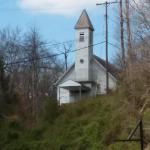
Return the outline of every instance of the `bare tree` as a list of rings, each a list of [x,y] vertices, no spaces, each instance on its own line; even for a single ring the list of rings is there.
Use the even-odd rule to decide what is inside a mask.
[[[52,50],[55,48],[51,47],[48,47],[46,43],[42,39],[39,32],[36,28],[31,28],[28,33],[22,34],[19,30],[15,30],[5,29],[0,31],[0,53],[4,60],[5,71],[10,80],[9,87],[10,91],[14,89],[17,91],[21,98],[20,105],[21,103],[21,110],[26,114],[31,114],[32,111],[32,116],[36,119],[38,118],[38,114],[40,111],[41,106],[43,102],[45,95],[52,96],[54,92],[53,85],[59,77],[63,70],[63,65],[59,58],[53,56],[54,54]]]
[[[124,25],[122,30],[120,31],[124,30],[124,36],[123,41],[128,41],[126,42],[128,43],[125,42],[125,51],[128,52],[128,55],[125,55],[126,59],[126,64],[127,64],[125,69],[120,76],[123,82],[122,83],[124,86],[124,91],[126,95],[127,98],[126,105],[127,103],[130,109],[132,106],[132,110],[141,110],[145,104],[145,99],[149,98],[147,96],[143,101],[143,95],[145,95],[145,90],[146,92],[149,88],[150,82],[150,71],[149,73],[150,67],[150,36],[150,14],[150,3],[148,3],[144,0],[145,1],[138,2],[134,0],[129,2],[130,1],[126,0],[126,2],[123,6],[123,10],[124,12],[123,17],[127,18],[125,19],[126,23]],[[120,51],[118,55],[117,54],[116,64],[121,64],[122,60],[122,56]],[[120,24],[121,28],[122,28],[122,22],[120,22]],[[120,37],[122,42],[122,32]],[[120,13],[120,18],[122,18],[121,14]],[[146,101],[148,104],[147,99]],[[121,10],[121,5],[120,8]]]
[[[120,44],[121,42],[120,46],[121,44],[122,54],[122,63],[124,68],[125,66],[125,51],[124,38],[124,23],[123,10],[123,2],[124,1],[120,0],[120,5],[119,3],[120,9],[119,7],[120,11]]]
[[[130,11],[129,0],[125,0],[126,9],[125,13],[126,11],[125,16],[126,14],[126,22],[127,32],[128,46],[128,54],[130,58],[132,51],[132,45],[131,36],[131,32],[130,19]]]
[[[16,62],[20,59],[21,55],[21,45],[18,44],[21,43],[21,37],[20,39],[21,33],[20,31],[17,27],[16,29],[12,31],[8,28],[7,28],[0,31],[0,53],[2,54],[4,61],[6,70],[10,77],[9,87],[9,91],[11,91],[13,90],[15,85],[13,81],[16,81],[18,73],[20,66],[19,64],[14,64],[11,62]]]

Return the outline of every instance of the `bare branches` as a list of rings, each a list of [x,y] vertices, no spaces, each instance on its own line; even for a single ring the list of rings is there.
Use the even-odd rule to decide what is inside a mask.
[[[9,89],[11,90],[12,89],[18,92],[21,97],[22,101],[21,103],[22,105],[22,109],[26,115],[30,115],[32,111],[32,116],[36,119],[38,118],[38,114],[41,108],[41,104],[43,103],[43,99],[45,95],[52,95],[53,91],[53,85],[56,81],[58,78],[59,74],[63,72],[63,67],[62,62],[60,62],[58,58],[54,57],[47,57],[49,56],[53,56],[52,48],[53,50],[54,48],[53,46],[49,47],[45,44],[46,42],[42,40],[38,30],[36,28],[32,28],[25,34],[24,34],[17,29],[16,30],[12,30],[7,28],[8,29],[1,30],[0,33],[0,56],[4,56],[3,57],[5,68],[6,75],[8,76],[10,81],[9,84]],[[20,63],[12,63],[14,62],[22,62]],[[44,56],[44,59],[40,59],[41,57],[43,58]],[[27,60],[33,60],[31,61],[25,61]],[[10,65],[5,65],[5,64],[9,64]],[[67,46],[66,49],[68,48]]]

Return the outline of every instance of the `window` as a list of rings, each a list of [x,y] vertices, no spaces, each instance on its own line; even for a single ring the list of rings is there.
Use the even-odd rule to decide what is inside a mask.
[[[81,32],[80,35],[79,41],[82,42],[84,41],[84,32]]]
[[[84,61],[83,59],[82,59],[80,59],[80,63],[82,63],[83,65]]]

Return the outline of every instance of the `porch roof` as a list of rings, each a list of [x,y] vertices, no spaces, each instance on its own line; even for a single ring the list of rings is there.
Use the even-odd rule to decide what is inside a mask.
[[[59,85],[59,87],[65,88],[70,87],[81,87],[82,85],[80,83],[70,80],[67,81]]]
[[[71,91],[76,91],[81,89],[82,90],[89,90],[90,88],[82,85],[82,84],[79,83],[71,80],[69,80],[59,85],[60,88],[64,88],[67,89]]]

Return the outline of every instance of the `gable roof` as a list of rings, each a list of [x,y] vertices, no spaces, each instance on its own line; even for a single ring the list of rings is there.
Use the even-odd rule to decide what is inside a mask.
[[[72,63],[72,66],[65,72],[64,73],[57,81],[54,85],[58,85],[64,78],[75,66],[75,62],[73,65]]]
[[[87,13],[86,10],[83,10],[83,11],[77,22],[75,26],[75,29],[83,29],[88,28],[92,30],[93,32],[94,30],[94,28]]]
[[[116,79],[118,77],[119,69],[118,69],[112,64],[108,62],[108,72],[114,76]],[[106,67],[106,61],[99,57],[95,55],[92,56],[95,58],[105,69]]]
[[[118,78],[119,69],[116,68],[113,64],[109,63],[108,64],[108,72],[113,76],[116,78]],[[55,84],[56,85],[58,85],[60,82],[61,84],[61,82],[70,71],[75,68],[75,63],[61,76]],[[106,68],[106,61],[99,57],[95,55],[93,55],[93,59],[94,59],[101,65],[105,68]]]

